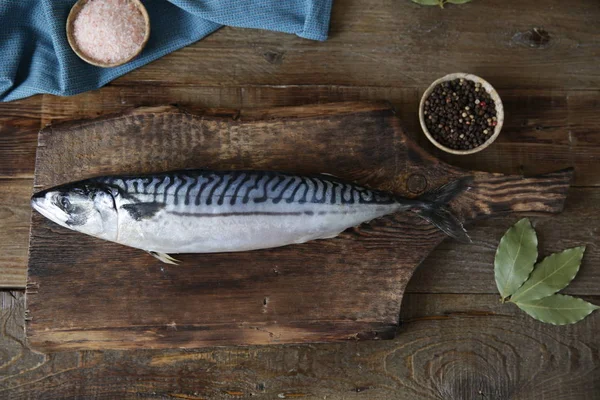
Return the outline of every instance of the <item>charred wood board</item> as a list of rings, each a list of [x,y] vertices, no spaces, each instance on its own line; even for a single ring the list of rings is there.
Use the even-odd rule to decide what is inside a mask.
[[[29,316],[26,334],[32,346],[46,350],[124,348],[188,348],[205,346],[336,341],[363,339],[389,339],[395,335],[403,292],[415,268],[445,236],[434,227],[409,212],[385,217],[349,230],[335,238],[279,248],[238,253],[179,255],[181,266],[165,265],[142,251],[90,237],[63,228],[33,212],[30,240],[27,301]],[[140,108],[121,114],[48,126],[39,133],[35,176],[35,190],[97,175],[146,173],[187,168],[234,169],[267,169],[309,174],[325,172],[411,198],[459,177],[473,176],[473,188],[453,201],[451,208],[468,224],[477,219],[511,212],[560,213],[573,173],[571,169],[535,177],[525,177],[464,170],[445,164],[422,150],[403,133],[398,119],[387,104],[341,103],[333,104],[240,111],[213,109],[194,115],[172,107]]]

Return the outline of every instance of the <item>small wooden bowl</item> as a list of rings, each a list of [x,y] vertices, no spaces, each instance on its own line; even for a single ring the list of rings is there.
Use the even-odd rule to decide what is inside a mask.
[[[103,63],[97,60],[87,57],[77,46],[76,40],[73,35],[73,22],[82,8],[89,0],[78,0],[71,9],[67,19],[66,26],[67,37],[69,44],[72,49],[81,59],[90,64],[96,66],[106,68],[114,67],[122,65],[130,61],[139,55],[145,46],[150,36],[150,19],[146,9],[140,0],[130,0],[138,9],[141,13],[145,22],[145,35],[142,43],[138,51],[130,57],[116,63],[111,64],[107,63]]]
[[[419,114],[420,123],[423,131],[429,140],[438,148],[446,152],[459,155],[464,155],[476,153],[486,148],[496,140],[502,128],[504,119],[504,111],[502,102],[496,90],[486,81],[480,77],[472,74],[462,73],[452,73],[434,81],[424,93],[420,101]],[[488,92],[495,104],[496,112],[497,124],[492,135],[482,144],[475,148],[467,150],[457,150],[449,148],[436,141],[430,133],[425,123],[424,113],[424,108],[425,102],[435,87],[442,82],[455,80],[461,78],[481,84],[484,89]]]

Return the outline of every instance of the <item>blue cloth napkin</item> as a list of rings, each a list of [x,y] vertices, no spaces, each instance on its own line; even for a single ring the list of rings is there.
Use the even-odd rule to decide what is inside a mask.
[[[0,0],[0,101],[9,101],[41,93],[60,95],[72,95],[101,87],[121,75],[201,39],[225,25],[237,27],[265,29],[295,34],[303,38],[324,41],[327,37],[332,0],[143,0],[151,19],[151,36],[141,55],[125,65],[108,69],[91,66],[80,59],[69,46],[66,35],[66,19],[75,0]]]

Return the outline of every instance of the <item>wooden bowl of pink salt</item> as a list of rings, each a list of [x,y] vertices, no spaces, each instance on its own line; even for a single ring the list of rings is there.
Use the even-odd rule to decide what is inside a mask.
[[[148,40],[150,33],[150,22],[146,9],[139,0],[79,0],[72,8],[67,20],[67,36],[70,46],[79,57],[90,64],[101,67],[114,67],[127,63],[140,54]]]

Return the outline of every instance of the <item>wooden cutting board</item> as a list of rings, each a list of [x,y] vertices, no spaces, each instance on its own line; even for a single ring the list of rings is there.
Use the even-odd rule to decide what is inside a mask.
[[[403,292],[415,268],[445,236],[410,212],[389,216],[349,230],[337,238],[266,250],[225,254],[191,254],[178,256],[181,266],[165,265],[143,252],[67,230],[33,212],[30,241],[27,335],[32,346],[47,350],[115,348],[153,348],[330,341],[391,338],[395,336]],[[335,104],[247,111],[208,110],[202,115],[192,115],[171,107],[136,109],[128,113],[50,126],[40,131],[35,176],[36,190],[96,175],[145,173],[184,168],[234,169],[239,168],[268,169],[302,173],[331,173],[345,179],[412,197],[459,177],[473,175],[474,187],[454,201],[451,208],[465,221],[507,212],[538,212],[553,213],[561,211],[572,173],[568,170],[533,178],[460,170],[431,157],[405,136],[393,111],[385,104],[340,103]]]

